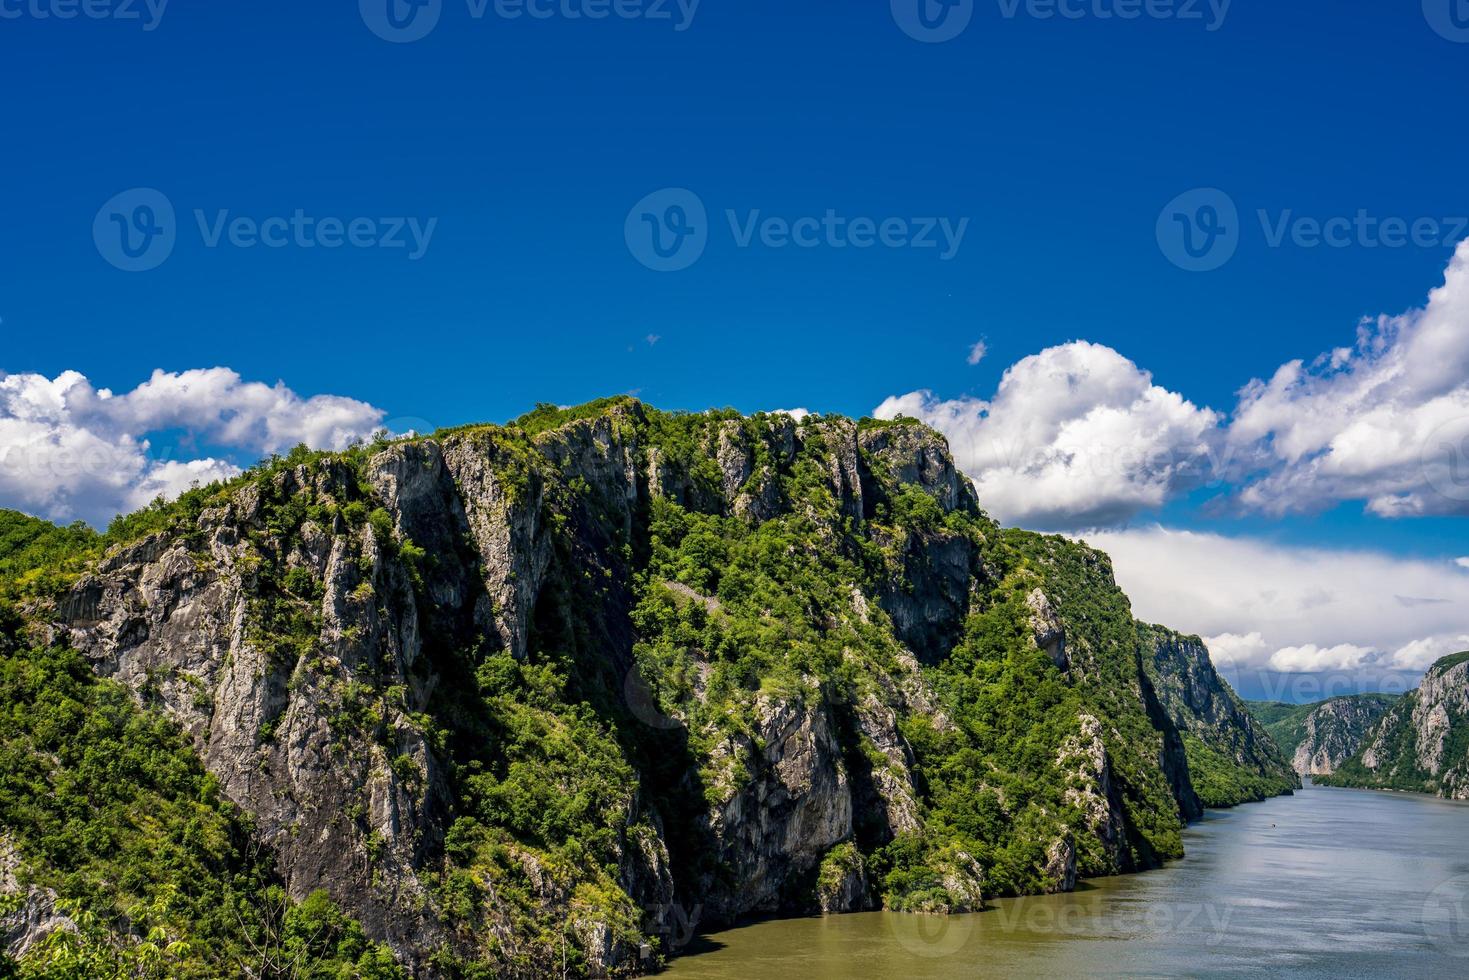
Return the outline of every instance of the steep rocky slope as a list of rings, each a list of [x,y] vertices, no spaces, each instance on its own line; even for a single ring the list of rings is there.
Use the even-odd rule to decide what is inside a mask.
[[[1220,692],[1162,702],[1154,689],[1192,690],[1199,666],[1144,650],[1107,556],[1063,539],[1002,530],[986,517],[939,436],[916,423],[715,413],[670,416],[618,398],[573,410],[539,409],[509,427],[478,426],[331,454],[295,452],[227,485],[204,488],[125,520],[104,539],[69,539],[0,582],[17,620],[9,650],[77,651],[98,675],[131,691],[143,716],[169,718],[206,768],[226,826],[241,824],[270,866],[250,872],[307,909],[320,889],[415,974],[440,977],[641,972],[678,947],[693,922],[709,925],[756,913],[887,908],[943,912],[979,908],[986,896],[1072,889],[1078,877],[1147,869],[1182,854],[1181,825],[1200,813],[1187,739],[1230,748],[1242,780],[1258,776],[1254,729]],[[81,894],[110,868],[84,837],[65,877],[18,836],[23,881]],[[139,878],[128,895],[148,899],[159,887]],[[196,976],[222,968],[197,951]]]
[[[1329,776],[1346,760],[1356,753],[1383,715],[1397,699],[1394,694],[1343,695],[1309,705],[1294,705],[1272,702],[1250,703],[1250,708],[1263,722],[1281,749],[1292,761],[1293,768],[1301,776]]]
[[[1300,780],[1273,739],[1216,671],[1201,638],[1182,635],[1161,626],[1139,624],[1138,630],[1144,666],[1164,709],[1182,734],[1195,789],[1205,806],[1222,807],[1288,793],[1300,786]]]
[[[1340,765],[1333,774],[1317,780],[1328,785],[1394,789],[1429,793],[1452,799],[1469,799],[1469,651],[1440,660],[1428,670],[1418,689],[1405,694],[1390,707],[1356,753]]]

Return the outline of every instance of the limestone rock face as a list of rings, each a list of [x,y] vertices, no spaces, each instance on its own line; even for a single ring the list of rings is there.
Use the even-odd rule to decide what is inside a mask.
[[[1050,601],[1042,590],[1037,588],[1026,597],[1026,604],[1031,614],[1030,622],[1035,646],[1047,654],[1058,668],[1063,671],[1070,667],[1066,652],[1064,626]]]
[[[1112,767],[1104,742],[1102,722],[1088,713],[1078,717],[1080,732],[1065,741],[1057,760],[1058,766],[1072,776],[1072,785],[1065,793],[1065,801],[1079,810],[1081,817],[1080,829],[1099,845],[1104,862],[1111,867],[1119,865],[1124,833],[1123,804],[1113,780]],[[1054,843],[1049,851],[1046,869],[1049,891],[1070,891],[1075,885],[1077,856],[1074,838],[1068,837]]]
[[[1377,698],[1348,696],[1326,700],[1309,713],[1302,722],[1301,738],[1292,755],[1293,767],[1302,776],[1331,775],[1349,758],[1356,753],[1389,706],[1387,702]]]
[[[852,838],[853,818],[851,792],[829,712],[824,706],[762,698],[757,707],[757,738],[726,743],[724,748],[753,778],[742,779],[736,793],[711,811],[707,822],[720,845],[719,860],[731,873],[736,886],[725,890],[711,877],[707,882],[710,912],[727,919],[752,912],[777,912],[782,906],[782,888],[793,878],[811,872],[830,847]]]
[[[14,959],[20,959],[57,930],[75,930],[75,923],[57,909],[57,895],[50,889],[20,885],[16,873],[21,863],[10,840],[0,835],[0,896],[19,899],[19,905],[12,911],[0,917],[0,951]]]
[[[1469,799],[1469,751],[1465,751],[1464,727],[1469,724],[1469,653],[1443,659],[1428,670],[1418,689],[1403,696],[1383,715],[1357,756],[1342,763],[1329,779],[1334,784],[1402,789],[1431,793],[1450,799]]]
[[[517,921],[560,923],[592,974],[640,970],[649,951],[631,918],[733,921],[748,914],[864,910],[883,899],[871,861],[887,843],[922,841],[931,812],[932,747],[1019,734],[984,732],[937,670],[991,609],[1005,613],[1005,641],[1062,704],[1042,760],[1054,757],[1052,797],[1040,803],[1005,798],[1005,773],[976,770],[976,790],[1046,826],[1023,887],[1070,891],[1079,876],[1141,870],[1177,853],[1176,841],[1151,849],[1152,831],[1199,815],[1181,731],[1216,738],[1244,765],[1260,754],[1249,722],[1194,648],[1169,640],[1148,669],[1106,556],[1058,538],[1041,542],[1019,572],[997,558],[1000,538],[937,434],[915,424],[719,414],[669,435],[669,424],[630,399],[539,431],[478,426],[270,467],[175,526],[110,552],[58,602],[52,627],[110,677],[178,721],[230,800],[245,810],[294,898],[323,888],[376,939],[387,941],[416,975],[434,976],[431,954],[442,947],[470,958],[517,952]],[[461,696],[554,660],[565,665],[565,690],[531,692],[567,709],[526,741],[538,751],[571,712],[608,735],[620,789],[595,802],[599,844],[595,887],[575,878],[577,855],[528,833],[495,836],[493,853],[531,909],[513,909],[488,887],[471,927],[447,915],[444,891],[467,798],[496,794],[511,776],[454,744],[462,730],[494,748],[514,740],[467,710]],[[683,520],[755,536],[771,521],[801,522],[802,536],[777,528],[772,565],[801,547],[848,575],[784,621],[763,604],[725,634],[706,628],[736,610],[739,594],[649,573],[655,517],[672,503]],[[924,856],[931,878],[916,895],[945,913],[982,909],[988,883],[975,846],[950,841]],[[657,680],[686,682],[674,699],[644,678],[646,606],[659,603],[681,624],[675,666]],[[819,659],[819,667],[738,676],[731,644],[781,662],[788,648]],[[1426,710],[1422,762],[1443,757],[1444,714]],[[1070,593],[1042,573],[1076,560],[1081,583]],[[587,913],[589,899],[613,892],[623,901],[619,915]],[[1020,575],[1016,591],[998,599],[1003,576]]]

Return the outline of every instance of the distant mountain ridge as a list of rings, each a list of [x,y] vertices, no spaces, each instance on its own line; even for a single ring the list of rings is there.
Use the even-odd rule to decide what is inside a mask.
[[[1402,790],[1427,793],[1451,799],[1469,799],[1469,651],[1438,660],[1426,673],[1419,687],[1394,702],[1356,752],[1333,773],[1317,780],[1326,785]]]
[[[1398,699],[1397,695],[1372,693],[1340,696],[1312,704],[1294,705],[1277,702],[1249,702],[1250,708],[1270,732],[1280,748],[1292,762],[1295,771],[1302,776],[1330,776],[1340,765],[1357,752],[1382,717]]]

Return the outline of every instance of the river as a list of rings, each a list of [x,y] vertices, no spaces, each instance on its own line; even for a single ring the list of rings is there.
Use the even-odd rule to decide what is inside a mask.
[[[984,913],[944,918],[875,913],[769,921],[694,937],[664,975],[685,980],[809,980],[1049,976],[1241,976],[1283,972],[1306,977],[1469,977],[1469,805],[1404,794],[1310,787],[1293,796],[1208,814],[1185,832],[1186,858],[1158,871],[1080,883],[1073,894],[993,901]]]

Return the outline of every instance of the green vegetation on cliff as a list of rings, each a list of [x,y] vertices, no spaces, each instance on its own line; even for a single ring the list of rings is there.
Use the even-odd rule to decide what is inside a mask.
[[[228,975],[262,949],[287,949],[323,977],[393,977],[404,969],[450,978],[640,972],[674,949],[668,910],[701,907],[707,924],[756,913],[876,907],[932,911],[976,909],[986,896],[1070,889],[1076,877],[1141,870],[1182,854],[1181,825],[1206,801],[1255,792],[1249,764],[1218,753],[1158,696],[1168,671],[1150,667],[1106,555],[1062,538],[1002,530],[985,516],[938,435],[912,422],[657,412],[621,397],[570,409],[542,406],[510,426],[474,426],[332,454],[301,451],[117,521],[103,534],[0,514],[0,591],[9,611],[0,693],[9,790],[0,785],[0,822],[20,862],[20,901],[35,884],[94,916],[75,941],[167,959],[169,975]],[[349,916],[308,891],[318,867]]]
[[[203,770],[187,739],[158,710],[139,704],[125,686],[98,678],[73,650],[32,644],[14,608],[0,604],[0,831],[5,851],[19,856],[12,886],[0,900],[0,911],[12,916],[54,892],[79,929],[53,931],[19,969],[22,978],[141,977],[216,977],[260,968],[269,962],[298,962],[302,977],[355,977],[388,980],[405,976],[385,947],[367,941],[359,925],[342,916],[323,892],[298,905],[283,895],[268,857],[252,839],[249,818],[221,798],[217,781]]]
[[[1304,704],[1294,704],[1266,701],[1254,701],[1246,702],[1250,710],[1261,722],[1287,757],[1293,757],[1308,735],[1307,720],[1324,705],[1348,703],[1358,708],[1367,716],[1379,716],[1390,708],[1401,695],[1368,693],[1353,695],[1344,695],[1324,701]],[[1360,735],[1365,736],[1368,732],[1362,731]]]
[[[1318,776],[1316,781],[1324,785],[1427,793],[1454,799],[1469,799],[1469,651],[1442,658],[1428,669],[1418,688],[1395,700],[1354,754],[1329,775]]]
[[[1215,669],[1203,639],[1153,625],[1136,624],[1143,664],[1163,707],[1182,734],[1192,782],[1202,804],[1207,807],[1228,807],[1290,793],[1301,783],[1282,749]]]

